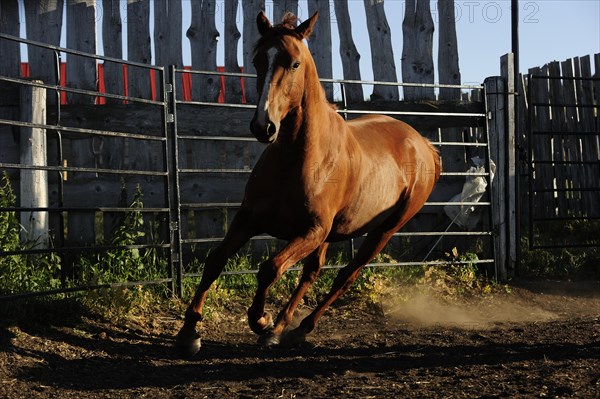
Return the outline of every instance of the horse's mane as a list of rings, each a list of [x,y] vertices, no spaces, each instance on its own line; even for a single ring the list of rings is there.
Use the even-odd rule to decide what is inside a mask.
[[[265,43],[269,41],[278,36],[282,36],[286,35],[294,37],[301,41],[304,38],[295,31],[297,26],[298,20],[297,16],[291,12],[286,12],[283,17],[281,22],[273,27],[263,36],[258,40],[254,47],[254,53]]]
[[[292,30],[296,28],[298,20],[297,16],[295,15],[291,12],[286,12],[282,19],[282,22],[276,26],[285,27]]]

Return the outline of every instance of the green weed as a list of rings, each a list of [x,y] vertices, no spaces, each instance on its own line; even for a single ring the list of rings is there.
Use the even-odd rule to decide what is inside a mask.
[[[60,286],[59,271],[60,258],[54,253],[44,254],[22,254],[0,255],[0,294],[12,294],[43,289],[52,289]],[[20,236],[21,226],[16,211],[2,211],[0,215],[0,250],[5,252],[29,250],[35,248],[37,243],[32,241],[22,241]],[[16,206],[16,198],[7,173],[5,171],[0,181],[0,208],[12,208]]]

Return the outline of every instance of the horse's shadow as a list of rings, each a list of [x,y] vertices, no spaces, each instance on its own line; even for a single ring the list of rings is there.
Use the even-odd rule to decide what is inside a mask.
[[[20,345],[18,340],[13,340],[15,334],[14,327],[2,329],[2,351],[36,360],[14,370],[13,378],[54,388],[87,391],[161,388],[165,389],[192,384],[196,387],[250,381],[258,383],[268,378],[301,378],[332,377],[348,371],[359,373],[375,373],[406,372],[411,370],[460,367],[480,365],[498,365],[516,362],[543,361],[550,353],[554,360],[565,361],[598,356],[598,344],[554,343],[533,344],[521,343],[504,344],[490,341],[458,345],[387,344],[379,347],[367,346],[350,347],[325,342],[313,347],[267,349],[251,341],[231,343],[212,340],[204,341],[200,353],[191,359],[183,360],[176,357],[172,347],[172,337],[163,334],[151,335],[125,329],[112,330],[105,324],[91,324],[81,317],[75,317],[64,323],[42,326],[24,324],[18,327],[20,332],[39,338],[37,345]],[[44,350],[43,340],[54,341],[59,349]],[[70,347],[80,348],[73,353],[68,352]],[[59,347],[64,343],[64,351]]]

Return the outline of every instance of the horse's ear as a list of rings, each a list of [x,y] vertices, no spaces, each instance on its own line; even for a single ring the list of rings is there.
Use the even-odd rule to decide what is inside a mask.
[[[313,30],[314,25],[319,15],[319,11],[316,11],[314,15],[312,17],[305,21],[295,29],[295,32],[300,35],[303,39],[307,39],[309,37]]]
[[[259,33],[263,36],[272,28],[272,26],[264,11],[261,11],[257,16],[257,25]]]

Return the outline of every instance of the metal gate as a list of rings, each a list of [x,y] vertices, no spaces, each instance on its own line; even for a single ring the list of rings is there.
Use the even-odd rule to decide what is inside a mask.
[[[0,34],[0,40],[11,40],[46,49],[54,54],[54,67],[58,75],[61,53],[152,72],[158,85],[156,99],[101,93],[96,90],[46,84],[13,77],[0,77],[0,84],[45,89],[49,97],[55,95],[47,121],[41,122],[0,115],[0,126],[7,134],[18,135],[29,129],[39,129],[53,144],[45,165],[29,160],[0,161],[0,169],[21,177],[31,171],[45,171],[49,177],[49,186],[55,198],[52,204],[24,204],[0,207],[0,216],[13,213],[46,214],[56,221],[55,238],[44,247],[0,248],[0,259],[22,255],[57,254],[61,262],[57,275],[59,287],[38,286],[34,289],[0,296],[0,300],[101,288],[166,283],[174,293],[181,294],[184,278],[196,278],[201,272],[201,263],[195,268],[187,256],[197,245],[213,245],[220,240],[229,217],[240,205],[247,176],[262,150],[262,145],[248,135],[247,125],[255,105],[180,100],[177,87],[181,79],[202,76],[215,80],[225,78],[252,79],[252,75],[197,71],[149,66],[76,51]],[[501,146],[494,142],[502,134],[492,126],[503,118],[492,105],[504,93],[495,86],[454,86],[432,85],[435,89],[446,88],[475,91],[478,98],[475,108],[444,111],[438,103],[420,105],[429,108],[416,110],[353,109],[345,101],[345,86],[351,84],[381,84],[403,86],[399,83],[326,80],[339,87],[341,98],[340,113],[346,117],[372,113],[385,113],[401,119],[451,121],[451,126],[466,126],[450,139],[438,129],[433,129],[432,143],[440,148],[453,148],[471,156],[478,155],[482,161],[481,169],[465,170],[464,166],[454,170],[446,164],[439,187],[447,186],[452,179],[459,182],[457,192],[441,191],[427,202],[424,211],[438,216],[437,222],[430,228],[398,232],[395,237],[406,240],[416,237],[430,249],[438,245],[440,241],[461,238],[466,241],[483,240],[481,255],[470,259],[452,259],[454,263],[480,264],[496,272],[503,247],[498,242],[498,229],[503,223],[498,208],[503,194],[491,184],[490,158],[498,159]],[[158,220],[157,235],[124,245],[101,242],[95,237],[83,244],[69,240],[74,225],[65,226],[72,216],[96,225],[132,211],[127,207],[115,206],[115,195],[102,195],[106,186],[115,184],[114,176],[138,184],[145,190],[144,207],[135,211]],[[83,253],[96,254],[100,258],[115,250],[156,251],[167,263],[150,279],[136,279],[107,283],[81,279],[81,272],[64,260]],[[68,137],[89,140],[95,155],[102,138],[129,141],[129,156],[145,156],[144,151],[153,153],[153,161],[149,167],[140,168],[131,163],[124,168],[119,160],[108,166],[98,157],[88,165],[64,164],[63,143]],[[111,100],[117,105],[70,107],[61,105],[60,94],[65,93]],[[370,267],[446,264],[447,260],[436,260],[427,249],[425,256],[397,261],[383,260],[369,264]],[[487,179],[484,197],[476,200],[460,199],[461,184],[467,179]],[[457,227],[456,218],[447,218],[443,207],[453,207],[461,212],[479,214],[480,220],[474,228]],[[252,240],[253,245],[275,247],[273,237],[259,236]],[[200,224],[218,225],[215,234],[198,234]],[[199,115],[219,115],[218,123],[200,123]],[[87,186],[81,188],[72,175],[87,176]],[[209,151],[211,143],[224,143],[223,151]],[[348,257],[354,253],[354,241],[347,244]],[[232,273],[257,273],[253,267]],[[329,264],[327,268],[340,268],[341,264]],[[459,200],[450,200],[457,193]]]
[[[189,227],[190,219],[198,216],[183,216],[182,212],[200,213],[212,209],[227,215],[240,207],[246,178],[250,175],[252,162],[236,159],[223,166],[222,159],[204,159],[191,161],[181,148],[201,143],[230,143],[231,151],[250,156],[255,162],[263,148],[249,133],[246,125],[252,116],[255,105],[239,103],[218,103],[214,101],[181,101],[175,89],[173,96],[174,129],[179,149],[176,169],[178,173],[177,207],[180,211],[178,224],[181,228],[180,235],[180,250],[183,255],[188,247],[207,244],[215,245],[222,240],[225,230],[213,235],[198,235]],[[414,85],[463,90],[473,90],[482,101],[480,109],[448,112],[433,109],[429,111],[407,111],[351,109],[345,101],[345,85],[357,84],[411,86],[411,84],[322,79],[322,82],[338,85],[340,96],[338,112],[346,118],[375,113],[381,113],[402,119],[422,119],[436,117],[451,118],[461,118],[467,127],[461,140],[449,140],[437,129],[436,137],[431,141],[439,148],[450,147],[459,148],[467,154],[480,154],[482,163],[481,170],[445,170],[442,174],[441,184],[450,179],[483,178],[490,182],[490,143],[489,126],[504,115],[495,115],[496,109],[486,111],[485,107],[492,103],[500,96],[504,96],[492,82],[492,93],[488,96],[488,86]],[[456,225],[456,220],[444,220],[434,229],[422,231],[401,231],[394,235],[400,238],[419,237],[427,240],[429,250],[424,257],[408,260],[385,262],[371,262],[367,267],[429,265],[444,265],[448,261],[428,258],[442,239],[450,237],[472,240],[483,238],[487,249],[486,256],[467,260],[455,260],[456,263],[471,263],[488,266],[494,276],[498,278],[498,253],[504,251],[495,227],[503,222],[495,218],[500,212],[498,208],[492,206],[503,194],[499,193],[492,194],[492,184],[488,184],[484,200],[456,200],[432,198],[425,204],[425,208],[440,210],[447,206],[460,208],[464,212],[482,213],[484,220],[475,228],[466,229]],[[189,201],[198,197],[183,193],[186,189],[179,183],[182,179],[191,178],[199,185],[215,176],[224,179],[243,179],[233,194],[229,192],[213,195],[206,201]],[[231,127],[232,121],[228,121],[228,131],[223,131],[203,118],[205,127],[198,126],[184,131],[178,127],[179,114],[190,112],[190,106],[203,115],[215,113],[242,121],[241,132]],[[254,75],[235,73],[197,71],[171,67],[170,82],[180,81],[182,76],[191,79],[252,79]],[[182,258],[180,282],[187,277],[200,277],[201,270],[190,270],[185,254]],[[251,239],[251,245],[263,245],[275,242],[276,238],[266,235],[259,235]],[[258,273],[255,268],[244,270],[226,271],[222,274],[235,274]],[[346,248],[349,257],[355,253],[355,241],[350,239]],[[222,154],[229,151],[219,150],[196,155],[202,158],[211,152]],[[342,268],[344,264],[327,264],[325,268]],[[470,128],[471,139],[465,139]],[[493,131],[497,135],[503,135],[498,131]]]
[[[528,223],[529,245],[531,249],[548,248],[600,246],[600,236],[585,231],[596,231],[600,220],[600,78],[565,76],[558,71],[558,63],[554,63],[549,70],[545,68],[541,74],[532,74],[528,76],[528,200]]]

